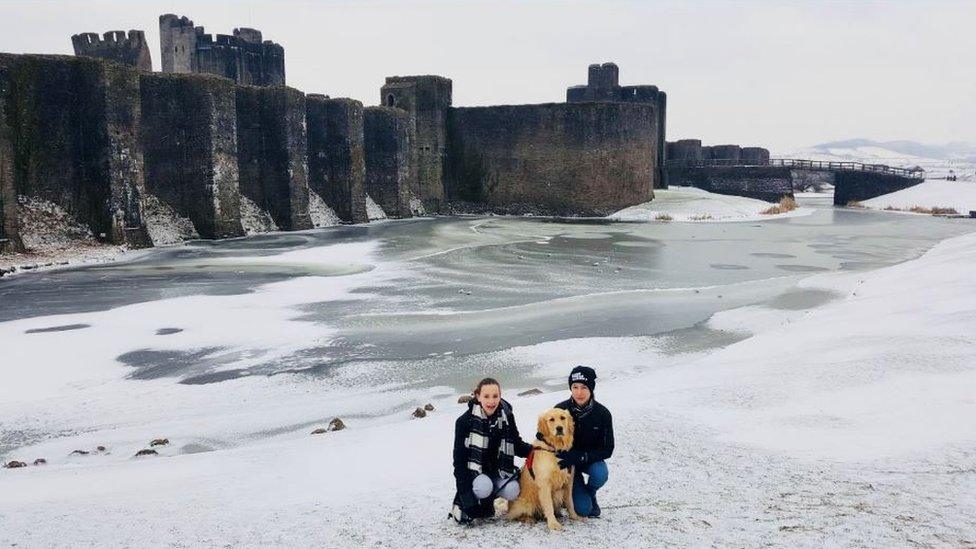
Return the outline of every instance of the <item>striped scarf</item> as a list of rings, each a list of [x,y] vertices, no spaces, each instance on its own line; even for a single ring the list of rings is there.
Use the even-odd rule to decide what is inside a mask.
[[[504,404],[501,403],[493,421],[486,416],[481,406],[476,404],[470,410],[475,419],[470,422],[471,427],[464,444],[468,449],[468,469],[482,473],[483,457],[488,448],[491,430],[501,431],[502,437],[498,451],[498,469],[511,475],[515,473],[514,459],[515,455],[515,446],[508,435],[510,423],[509,415]]]
[[[593,409],[593,405],[594,399],[591,395],[591,397],[584,406],[579,406],[573,399],[571,402],[571,407],[570,411],[575,420],[581,419],[589,414]]]

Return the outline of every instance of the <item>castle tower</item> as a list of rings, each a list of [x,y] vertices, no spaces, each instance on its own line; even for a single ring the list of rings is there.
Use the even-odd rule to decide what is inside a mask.
[[[184,16],[180,17],[173,14],[160,15],[159,22],[161,53],[161,71],[167,73],[187,73],[196,72],[195,61],[198,30],[194,26],[193,21]],[[203,28],[199,27],[199,34],[203,34]]]
[[[666,153],[666,121],[667,97],[665,92],[652,85],[619,86],[619,67],[611,62],[589,65],[587,85],[570,86],[567,90],[567,103],[602,101],[653,104],[657,107],[658,119],[658,145],[656,151],[658,166],[653,187],[663,189],[668,187],[665,167]]]
[[[152,71],[152,64],[150,51],[143,31],[137,30],[129,30],[127,36],[125,31],[107,31],[101,38],[95,33],[84,33],[73,35],[71,38],[75,55],[79,56],[105,59],[146,71]]]
[[[162,72],[185,73],[207,73],[227,77],[241,84],[260,86],[285,86],[284,48],[273,41],[263,40],[260,30],[244,27],[234,29],[232,35],[206,34],[204,27],[195,27],[192,20],[172,14],[165,14],[159,17]]]
[[[444,77],[432,75],[422,76],[397,76],[387,77],[381,91],[381,105],[388,107],[396,107],[407,111],[414,118],[416,137],[414,160],[415,188],[411,190],[415,197],[420,198],[427,212],[437,212],[444,202],[444,165],[446,157],[446,126],[447,112],[452,103],[452,81]]]
[[[587,87],[591,90],[592,96],[592,100],[613,100],[615,94],[619,88],[619,70],[616,64],[609,62],[602,64],[591,64],[588,68],[588,82]]]

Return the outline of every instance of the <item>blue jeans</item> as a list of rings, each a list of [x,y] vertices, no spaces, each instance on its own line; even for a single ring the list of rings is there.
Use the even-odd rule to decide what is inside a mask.
[[[573,488],[573,500],[575,509],[578,515],[583,516],[589,516],[593,509],[593,501],[596,491],[600,489],[608,480],[608,469],[605,461],[598,461],[581,470],[576,471]],[[588,482],[584,483],[583,474],[588,474]]]

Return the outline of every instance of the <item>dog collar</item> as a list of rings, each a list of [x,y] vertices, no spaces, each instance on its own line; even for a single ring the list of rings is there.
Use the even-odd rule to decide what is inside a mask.
[[[555,453],[557,451],[555,447],[551,446],[544,438],[541,432],[536,432],[536,439],[546,445],[546,448],[533,447],[536,449],[548,451]]]

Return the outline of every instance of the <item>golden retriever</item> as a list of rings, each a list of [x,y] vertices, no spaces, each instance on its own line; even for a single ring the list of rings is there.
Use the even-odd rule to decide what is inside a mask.
[[[555,511],[565,506],[571,519],[576,520],[581,518],[575,511],[572,498],[573,470],[560,469],[554,452],[571,449],[573,440],[574,422],[568,411],[554,408],[542,414],[538,421],[538,430],[543,440],[534,440],[531,461],[527,460],[519,478],[520,492],[518,498],[509,506],[508,519],[532,523],[538,518],[545,518],[550,530],[563,530],[562,526],[556,519]]]

